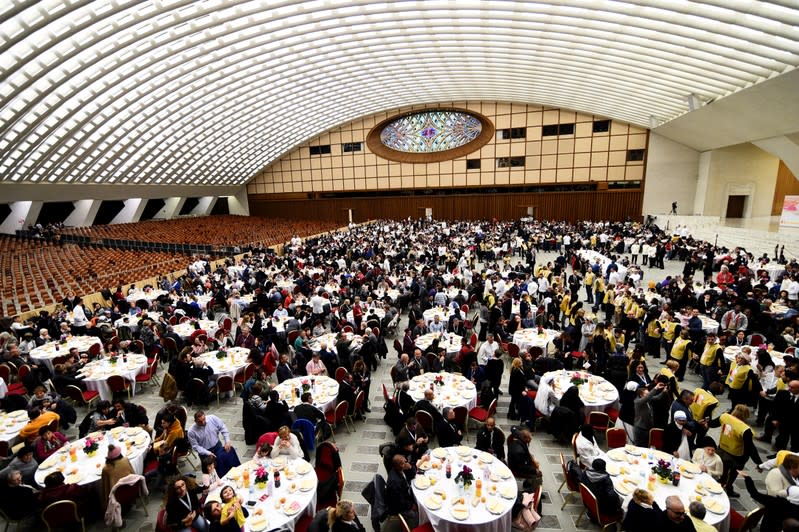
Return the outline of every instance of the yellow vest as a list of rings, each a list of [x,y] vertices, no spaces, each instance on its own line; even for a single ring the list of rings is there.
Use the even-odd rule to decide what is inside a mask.
[[[687,345],[690,343],[690,339],[684,339],[680,337],[675,340],[673,346],[671,350],[671,357],[679,361],[683,359]]]
[[[799,456],[799,453],[793,453],[789,451],[785,450],[780,450],[782,451],[778,451],[775,459],[776,461],[776,467],[777,467],[781,466],[786,456],[793,454]]]
[[[570,296],[566,295],[562,300],[560,304],[560,309],[567,317],[570,313]]]
[[[605,285],[604,278],[600,276],[597,276],[596,280],[594,282],[594,289],[595,291],[604,292],[605,290]]]
[[[787,383],[781,378],[777,379],[776,386],[775,384],[776,391],[780,391],[787,388]]]
[[[739,457],[744,456],[744,447],[743,436],[746,431],[752,430],[745,422],[727,413],[720,415],[721,427],[721,431],[719,441],[719,447],[734,456]]]
[[[669,342],[674,341],[677,324],[672,321],[664,321],[661,325],[663,330],[662,335],[665,340]]]
[[[695,420],[699,421],[705,417],[707,412],[710,412],[712,406],[716,405],[719,403],[718,399],[709,392],[700,387],[695,389],[694,394],[694,399],[689,408]]]
[[[658,320],[652,319],[647,326],[646,333],[648,337],[653,338],[661,338],[661,333],[658,329],[660,328],[660,324]]]
[[[679,395],[681,391],[678,381],[676,379],[674,374],[669,368],[665,367],[660,370],[659,374],[668,377],[669,381],[673,383],[676,389],[675,394]]]
[[[706,344],[700,359],[700,364],[707,366],[711,366],[716,364],[716,353],[720,347],[717,343],[709,346]]]
[[[744,385],[751,367],[747,364],[739,367],[734,360],[731,364],[726,383],[731,389],[740,390]]]
[[[586,274],[584,280],[584,284],[587,286],[592,286],[592,285],[594,281],[594,275],[593,273],[590,269]]]

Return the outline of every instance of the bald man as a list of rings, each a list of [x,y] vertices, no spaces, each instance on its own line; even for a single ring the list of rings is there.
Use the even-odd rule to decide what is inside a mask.
[[[673,495],[666,498],[665,510],[663,510],[660,525],[656,529],[661,532],[695,532],[695,528],[691,519],[687,517],[685,507],[679,496]]]

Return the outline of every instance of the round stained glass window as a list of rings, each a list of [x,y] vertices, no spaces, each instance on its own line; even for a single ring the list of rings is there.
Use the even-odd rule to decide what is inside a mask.
[[[372,151],[388,159],[406,162],[432,162],[456,158],[476,150],[490,140],[494,132],[494,128],[486,118],[468,111],[455,109],[437,109],[414,112],[393,117],[383,121],[374,128],[367,137],[367,144]]]

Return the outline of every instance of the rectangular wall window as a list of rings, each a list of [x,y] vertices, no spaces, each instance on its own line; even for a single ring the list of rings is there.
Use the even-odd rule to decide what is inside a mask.
[[[342,152],[346,153],[349,152],[358,152],[362,151],[362,142],[353,142],[349,143],[342,143]]]
[[[466,162],[466,168],[467,170],[471,170],[480,169],[481,167],[481,159],[467,159]]]
[[[643,161],[645,154],[645,149],[633,149],[627,151],[627,161]]]
[[[608,132],[610,127],[610,120],[603,120],[599,121],[593,121],[593,132],[595,133]]]
[[[310,146],[309,149],[310,155],[314,155],[331,154],[331,147],[328,143],[328,145]]]
[[[574,134],[575,123],[569,123],[567,124],[558,124],[544,125],[542,128],[542,136],[570,135]]]
[[[522,139],[526,138],[526,127],[519,127],[517,128],[511,128],[501,129],[497,131],[499,139],[505,140],[512,139]]]
[[[496,167],[499,168],[525,167],[525,157],[521,156],[519,157],[504,157],[496,158]]]

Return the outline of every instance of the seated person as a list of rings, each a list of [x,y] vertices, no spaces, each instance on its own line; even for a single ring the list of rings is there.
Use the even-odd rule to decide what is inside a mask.
[[[455,422],[455,413],[453,409],[449,407],[445,407],[443,411],[443,416],[440,418],[436,427],[436,433],[441,447],[455,446],[460,445],[463,437],[463,428]]]
[[[38,437],[39,431],[42,427],[50,425],[53,421],[57,422],[60,420],[60,416],[51,410],[43,411],[36,407],[32,407],[28,412],[29,422],[19,431],[19,437],[23,440],[30,443]]]
[[[208,532],[208,525],[201,513],[201,509],[197,494],[202,488],[195,485],[191,480],[192,488],[189,487],[190,481],[185,477],[179,477],[169,484],[166,502],[166,523],[177,532],[187,532],[193,529],[199,532]]]
[[[496,427],[496,423],[494,417],[489,417],[486,421],[485,425],[476,437],[476,443],[475,447],[480,450],[488,453],[503,461],[505,460],[505,440],[504,435],[500,433]]]
[[[529,445],[532,440],[532,433],[526,429],[522,429],[516,431],[512,440],[508,447],[508,466],[517,478],[520,477],[525,479],[524,484],[524,488],[537,488],[542,482],[542,473],[539,465],[532,455],[529,450]]]
[[[653,523],[659,519],[661,511],[651,492],[639,488],[634,491],[632,499],[629,504],[627,510],[623,523],[623,530],[646,530],[651,527]]]
[[[275,458],[281,455],[286,455],[290,458],[303,458],[303,452],[299,441],[296,435],[291,432],[288,426],[282,426],[278,431],[278,439],[276,440],[271,452],[271,457]]]
[[[40,505],[45,507],[55,502],[63,500],[72,500],[78,505],[78,514],[83,517],[94,516],[98,514],[99,502],[97,494],[93,487],[88,485],[66,484],[64,475],[58,470],[47,475],[44,480],[44,489],[38,493]]]
[[[51,430],[50,426],[44,426],[39,431],[39,437],[35,440],[33,445],[35,458],[39,464],[41,463],[57,451],[68,442],[67,438],[60,432]]]
[[[580,464],[586,468],[591,467],[595,459],[601,457],[603,454],[595,440],[593,427],[589,424],[583,424],[576,439],[575,444]]]
[[[38,507],[38,501],[35,490],[30,486],[23,483],[21,471],[16,470],[12,470],[8,475],[6,482],[1,484],[0,491],[0,507],[11,520],[21,520],[28,516],[36,514]]]
[[[271,390],[268,395],[268,401],[264,411],[264,415],[270,422],[269,426],[271,431],[275,431],[280,427],[284,425],[290,425],[292,421],[286,401],[281,401],[279,393],[277,390]]]
[[[38,464],[33,457],[33,447],[26,445],[19,449],[10,463],[2,470],[0,470],[0,482],[4,482],[13,471],[17,471],[21,473],[23,483],[32,486],[36,485],[34,478],[35,473],[38,468]]]
[[[604,459],[596,458],[588,469],[584,470],[582,481],[591,491],[597,500],[600,513],[604,515],[615,516],[621,516],[621,501],[613,486],[612,480],[606,470],[606,464]]]
[[[416,504],[414,496],[411,490],[411,481],[415,473],[411,463],[402,454],[398,454],[393,457],[391,470],[389,471],[386,486],[386,503],[388,515],[402,515],[405,519],[409,527],[414,528],[418,525],[418,508]]]
[[[705,436],[700,442],[699,446],[694,452],[692,458],[692,462],[700,467],[702,472],[710,474],[716,481],[720,481],[723,471],[723,464],[721,458],[716,451],[716,443],[711,437]]]

